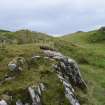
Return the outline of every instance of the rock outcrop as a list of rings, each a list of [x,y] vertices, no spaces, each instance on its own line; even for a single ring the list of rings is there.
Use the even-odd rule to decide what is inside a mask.
[[[66,57],[62,54],[58,52],[49,50],[44,50],[45,55],[50,58],[52,59],[52,58],[56,60],[57,62],[57,64],[53,65],[54,68],[56,72],[58,77],[63,84],[65,91],[65,95],[68,100],[69,100],[70,104],[75,105],[80,105],[80,104],[75,94],[75,91],[73,87],[75,86],[79,88],[86,89],[87,87],[86,83],[85,82],[82,78],[78,65],[75,61],[70,58]]]
[[[35,87],[30,87],[32,86],[28,87],[28,91],[30,95],[32,101],[32,105],[42,105],[42,99],[41,101],[42,93],[42,92],[46,90],[44,85],[45,84],[41,83],[39,85]]]
[[[53,67],[58,77],[62,83],[64,87],[64,89],[65,97],[67,98],[71,105],[80,105],[78,98],[75,93],[75,89],[74,87],[80,88],[82,89],[86,89],[87,87],[87,86],[81,75],[80,70],[77,63],[72,59],[63,55],[62,53],[58,52],[53,49],[48,48],[44,47],[41,47],[41,50],[42,48],[45,55],[43,58],[44,59],[49,59],[53,60],[52,59],[56,61],[56,64],[53,65]],[[42,105],[42,99],[41,101],[42,96],[42,92],[46,90],[46,89],[43,83],[39,83],[41,84],[38,84],[38,86],[30,86],[29,85],[28,90],[32,103],[32,105]],[[9,70],[12,71],[22,71],[24,65],[26,61],[24,58],[20,57],[18,58],[16,58],[11,61],[8,65]],[[29,59],[31,60],[27,63],[28,66],[35,61],[36,63],[37,59],[42,58],[41,56],[31,56],[33,57]],[[5,82],[6,81],[11,80],[15,77],[11,77],[7,75],[1,83]],[[29,103],[23,104],[20,99],[16,101],[16,105],[30,105]],[[0,105],[7,105],[5,101],[3,100],[0,101],[1,102]]]
[[[9,62],[8,67],[10,71],[22,71],[23,70],[23,66],[25,62],[25,59],[22,57],[17,57],[15,58],[11,61]]]

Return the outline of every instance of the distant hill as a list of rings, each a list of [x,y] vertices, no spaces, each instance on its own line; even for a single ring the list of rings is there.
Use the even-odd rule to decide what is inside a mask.
[[[11,31],[0,29],[0,32],[9,32]]]
[[[42,41],[51,40],[52,37],[44,33],[39,32],[35,32],[28,30],[20,30],[15,32],[5,31],[1,30],[0,34],[0,38],[3,39],[5,39],[7,42],[12,43],[23,44],[28,43],[32,43],[38,41]]]
[[[90,43],[95,43],[104,42],[105,40],[105,27],[101,27],[100,29],[87,32],[83,32],[81,31],[74,33],[63,36],[62,39],[69,40],[69,41],[73,41],[80,42],[80,43],[84,42],[87,43],[85,42]]]

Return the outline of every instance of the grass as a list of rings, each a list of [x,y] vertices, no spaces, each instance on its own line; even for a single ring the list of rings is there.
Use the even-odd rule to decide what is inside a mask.
[[[63,53],[63,54],[76,60],[79,65],[82,75],[86,82],[88,86],[88,90],[87,93],[83,92],[79,89],[76,89],[76,94],[78,97],[80,101],[81,105],[105,105],[105,98],[104,100],[105,94],[105,69],[105,42],[103,41],[104,37],[102,32],[95,30],[96,31],[73,33],[73,34],[58,38],[51,38],[49,42],[49,37],[46,41],[46,45],[48,40],[49,44],[50,42],[49,46],[52,46],[59,51]],[[31,70],[27,70],[27,66],[26,68],[16,79],[6,83],[0,87],[0,94],[2,94],[6,92],[6,91],[10,91],[14,96],[14,100],[16,100],[20,97],[24,102],[24,100],[28,100],[26,89],[29,85],[33,84],[37,84],[41,81],[45,83],[47,87],[47,91],[43,93],[43,103],[46,105],[69,105],[68,101],[65,99],[62,85],[59,81],[55,73],[52,72],[52,68],[51,66],[54,62],[41,59],[39,61],[35,63],[36,64],[32,66]],[[28,59],[34,54],[39,55],[43,55],[42,51],[39,49],[39,45],[43,45],[43,40],[41,39],[42,41],[40,41],[35,44],[36,43],[20,44],[12,44],[6,45],[6,49],[0,49],[0,79],[1,77],[2,79],[5,74],[5,73],[9,72],[8,69],[7,65],[9,61],[11,61],[14,57],[18,56],[22,56]],[[99,37],[101,37],[100,40],[99,39],[98,41]],[[18,33],[19,35],[19,32],[15,32]],[[12,37],[12,36],[13,35],[9,36]],[[26,96],[25,97],[25,98],[22,97]],[[95,37],[95,42],[94,40]]]
[[[105,58],[105,48],[104,44],[105,44],[103,40],[101,41],[100,42],[101,37],[98,42],[98,39],[99,36],[102,37],[102,34],[100,35],[99,31],[90,31],[92,32],[88,32],[74,33],[75,34],[65,36],[59,39],[63,41],[63,40],[66,41],[66,44],[61,44],[60,42],[60,46],[63,46],[58,49],[66,55],[76,60],[79,64],[81,72],[83,76],[87,83],[88,87],[88,92],[86,94],[82,92],[77,90],[77,95],[78,93],[79,98],[81,101],[82,105],[104,105],[105,103],[104,97],[105,95],[104,93],[105,89]],[[79,46],[73,46],[70,44],[71,42],[78,45]],[[91,42],[89,41],[94,39],[93,38],[97,40],[96,42]],[[94,33],[96,33],[96,36],[93,37]]]
[[[40,82],[42,82],[46,84],[48,88],[47,87],[47,91],[43,93],[43,103],[46,105],[57,105],[62,103],[64,105],[69,105],[68,101],[65,98],[62,84],[60,82],[58,79],[58,78],[54,72],[52,72],[52,63],[55,63],[52,61],[45,60],[42,58],[36,61],[34,65],[33,64],[30,70],[28,70],[27,65],[24,69],[20,74],[14,74],[16,75],[16,79],[6,82],[2,85],[0,87],[0,95],[5,94],[7,92],[9,92],[12,96],[13,94],[13,100],[11,104],[14,105],[15,105],[15,101],[20,98],[23,101],[30,102],[29,96],[26,89],[27,89],[27,87],[34,84],[35,85],[36,85]],[[24,59],[29,59],[33,54],[38,55],[44,56],[43,55],[43,54],[41,50],[40,50],[38,45],[36,44],[29,44],[19,45],[13,44],[15,45],[7,45],[5,49],[1,49],[1,53],[3,56],[1,60],[0,67],[0,79],[2,79],[6,73],[10,73],[8,69],[8,62],[10,62],[13,58],[17,56],[22,56],[26,58]]]

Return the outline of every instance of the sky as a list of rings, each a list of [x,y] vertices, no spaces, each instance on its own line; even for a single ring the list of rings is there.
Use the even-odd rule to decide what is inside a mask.
[[[102,26],[105,26],[105,0],[0,0],[0,29],[5,29],[9,30],[14,31],[22,29],[29,29],[33,31],[35,31],[47,33],[52,35],[59,36],[65,34],[72,33],[78,31],[87,31],[96,29]]]

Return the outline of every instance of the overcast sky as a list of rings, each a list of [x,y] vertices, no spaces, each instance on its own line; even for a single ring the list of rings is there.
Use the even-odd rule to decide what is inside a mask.
[[[105,0],[0,0],[0,28],[3,29],[7,29],[15,31],[15,30],[24,29],[30,29],[34,31],[38,31],[47,33],[52,34],[58,35],[70,33],[81,30],[86,31],[98,28],[99,27],[105,25]]]

